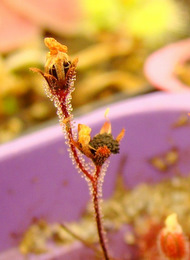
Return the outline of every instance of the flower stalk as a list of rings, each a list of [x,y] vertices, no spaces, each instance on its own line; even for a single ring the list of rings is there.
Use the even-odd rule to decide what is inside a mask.
[[[84,175],[90,186],[94,208],[95,217],[98,235],[99,235],[99,240],[105,260],[111,259],[109,255],[106,243],[105,233],[102,221],[100,202],[101,191],[105,170],[103,166],[111,154],[115,154],[119,153],[119,144],[124,135],[125,130],[123,128],[115,140],[111,132],[111,124],[107,118],[106,121],[98,134],[91,138],[91,128],[83,124],[78,124],[78,131],[75,131],[73,123],[73,119],[71,102],[72,98],[71,94],[74,90],[74,82],[76,78],[76,69],[78,58],[71,62],[67,53],[67,47],[59,43],[53,38],[45,38],[44,42],[49,49],[46,60],[44,72],[36,68],[31,68],[32,71],[40,73],[44,78],[46,82],[46,94],[54,103],[57,108],[57,113],[59,117],[59,120],[66,138],[66,144],[69,146],[70,154],[78,169]],[[90,159],[90,163],[86,163],[83,156]]]
[[[108,253],[107,244],[106,246],[105,231],[102,222],[101,209],[100,211],[99,199],[98,186],[98,182],[101,171],[101,166],[97,166],[96,169],[96,171],[94,179],[92,183],[92,188],[93,192],[92,193],[93,199],[93,203],[95,215],[95,217],[97,228],[99,238],[99,242],[101,246],[104,256],[105,260],[109,260],[110,259]]]

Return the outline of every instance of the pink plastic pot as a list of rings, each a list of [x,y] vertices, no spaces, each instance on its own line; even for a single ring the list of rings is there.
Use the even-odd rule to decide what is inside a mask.
[[[33,218],[44,218],[50,222],[72,221],[79,218],[89,199],[88,186],[76,171],[69,158],[60,127],[56,125],[39,131],[3,145],[0,148],[0,260],[25,259],[18,251],[17,246],[21,235],[31,223]],[[128,158],[123,168],[125,185],[132,188],[142,182],[154,183],[166,178],[172,177],[178,169],[184,176],[190,172],[189,158],[190,154],[190,123],[180,127],[173,126],[182,114],[187,114],[190,110],[190,94],[177,94],[155,93],[110,105],[110,118],[113,128],[113,136],[117,135],[123,126],[126,130],[126,137],[122,140],[120,155],[113,156],[104,182],[103,191],[104,197],[108,198],[112,194],[119,165],[123,157]],[[51,252],[37,256],[32,255],[28,257],[29,260],[72,259],[72,260],[91,259],[92,252],[83,247],[79,242],[71,247],[58,247],[52,248]],[[159,171],[150,165],[150,158],[167,151],[174,146],[179,151],[179,161],[166,172]],[[77,122],[84,123],[92,127],[94,133],[98,132],[104,120],[105,107],[76,119]],[[120,233],[115,237],[111,237],[112,243],[112,250],[120,260],[125,251],[133,252],[126,245],[119,242]]]
[[[190,59],[190,39],[186,39],[169,45],[155,52],[149,56],[145,63],[144,67],[144,71],[145,75],[151,84],[157,88],[161,90],[172,92],[190,92],[190,87],[184,84],[176,77],[175,73],[176,65],[185,63],[186,61]]]

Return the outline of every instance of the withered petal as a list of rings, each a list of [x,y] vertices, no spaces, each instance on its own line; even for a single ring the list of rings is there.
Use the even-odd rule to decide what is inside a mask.
[[[100,131],[100,134],[107,133],[107,134],[111,134],[111,125],[110,121],[106,121],[103,125]]]
[[[78,127],[78,142],[82,144],[83,147],[88,146],[89,143],[91,138],[90,134],[91,132],[91,128],[83,124],[79,124]]]
[[[125,134],[125,129],[123,128],[116,138],[116,139],[119,143],[123,138]]]
[[[68,49],[67,50],[67,46],[63,45],[55,40],[55,39],[50,37],[46,37],[44,40],[45,45],[47,46],[52,54],[57,54],[58,52],[62,52],[66,53]]]

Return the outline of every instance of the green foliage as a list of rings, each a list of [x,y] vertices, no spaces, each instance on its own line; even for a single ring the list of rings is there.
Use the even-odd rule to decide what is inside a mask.
[[[161,42],[164,43],[172,39],[172,37],[179,36],[183,34],[187,28],[187,13],[181,3],[179,3],[173,0],[103,0],[105,1],[97,0],[81,0],[86,11],[86,20],[84,26],[85,30],[91,33],[97,33],[101,31],[108,31],[121,33],[125,36],[131,35],[133,37],[143,40],[146,44],[153,45]]]

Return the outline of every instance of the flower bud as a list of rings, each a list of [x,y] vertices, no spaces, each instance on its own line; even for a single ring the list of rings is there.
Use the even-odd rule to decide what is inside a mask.
[[[165,226],[161,231],[158,237],[158,246],[159,252],[162,258],[162,259],[173,260],[188,260],[189,258],[189,244],[187,239],[183,232],[183,231],[177,220],[177,215],[174,213],[167,217],[165,222]]]

